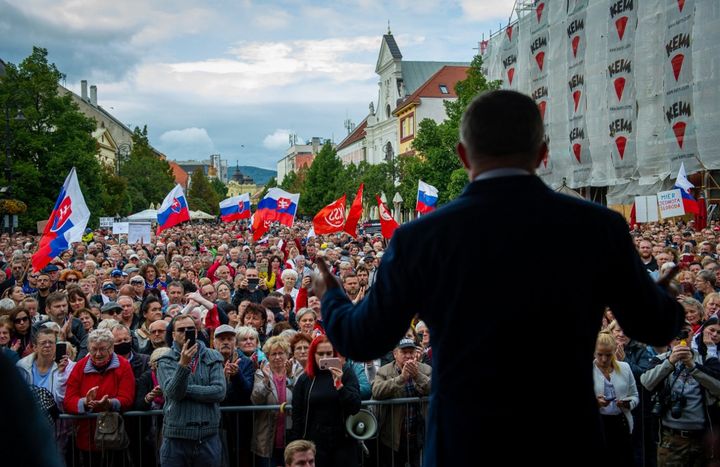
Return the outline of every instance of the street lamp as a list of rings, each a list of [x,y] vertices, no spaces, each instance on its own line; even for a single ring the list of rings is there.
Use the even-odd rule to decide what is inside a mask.
[[[6,152],[5,165],[5,177],[7,185],[6,189],[2,192],[7,196],[10,196],[12,189],[12,173],[10,151],[10,137],[11,133],[10,124],[10,107],[8,103],[5,110],[6,121],[5,148]],[[14,120],[18,122],[26,120],[22,110],[18,109]]]
[[[0,195],[4,198],[11,198],[12,192],[12,172],[10,152],[10,139],[11,135],[10,120],[10,107],[9,103],[6,103],[5,114],[6,119],[5,132],[5,172],[6,186],[0,188]],[[8,229],[8,232],[12,234],[17,223],[17,214],[5,214],[3,219],[4,223],[4,227]],[[21,109],[18,109],[14,118],[15,122],[20,122],[26,119]]]

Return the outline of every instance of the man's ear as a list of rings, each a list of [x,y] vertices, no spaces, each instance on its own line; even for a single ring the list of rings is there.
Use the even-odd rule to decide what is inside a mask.
[[[469,159],[468,157],[467,150],[463,144],[462,142],[458,142],[456,149],[458,156],[462,163],[465,169],[469,171],[470,169]]]
[[[534,167],[536,168],[539,167],[543,160],[548,156],[548,152],[549,150],[546,142],[543,142],[536,156],[536,159]]]

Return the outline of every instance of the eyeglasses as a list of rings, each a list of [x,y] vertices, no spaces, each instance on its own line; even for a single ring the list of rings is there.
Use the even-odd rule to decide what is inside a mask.
[[[103,311],[102,314],[115,315],[121,313],[121,311],[116,309],[111,309],[109,310]]]
[[[131,281],[130,283],[133,285],[144,285],[144,282],[142,281]]]
[[[184,333],[187,331],[193,331],[197,329],[194,327],[184,327],[182,328],[177,328],[176,327],[175,332],[180,333]]]
[[[14,319],[14,323],[18,324],[24,322],[29,321],[29,317],[25,316],[25,317],[16,318]]]
[[[53,341],[44,341],[42,342],[38,342],[38,347],[50,347],[55,345],[56,343]]]
[[[66,279],[66,282],[78,282],[78,279],[74,278],[70,278]]]

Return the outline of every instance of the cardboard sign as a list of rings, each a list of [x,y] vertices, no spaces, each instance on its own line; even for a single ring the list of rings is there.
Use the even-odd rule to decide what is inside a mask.
[[[662,218],[665,219],[670,217],[681,216],[685,215],[685,210],[683,205],[681,192],[679,188],[672,190],[657,193],[658,205]]]
[[[655,222],[659,221],[658,210],[658,205],[657,196],[654,195],[650,196],[639,196],[635,197],[636,222],[640,223]]]
[[[112,217],[100,217],[99,220],[99,224],[100,228],[107,228],[112,227],[114,222],[114,218]]]
[[[128,244],[133,244],[139,241],[140,243],[145,244],[149,244],[151,241],[151,223],[130,223],[128,231]]]
[[[128,234],[129,227],[129,223],[127,222],[114,222],[112,225],[112,232],[114,235],[121,234]]]

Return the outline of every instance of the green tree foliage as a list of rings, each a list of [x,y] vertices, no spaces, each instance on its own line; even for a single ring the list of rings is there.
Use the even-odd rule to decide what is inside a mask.
[[[227,192],[228,190],[227,185],[217,178],[213,178],[210,182],[210,185],[217,195],[219,200],[223,200],[223,199],[227,198]]]
[[[217,215],[219,211],[219,197],[211,185],[201,168],[197,168],[192,175],[188,196],[189,206],[191,210],[200,210],[212,214]]]
[[[343,172],[343,166],[335,151],[329,143],[326,143],[317,155],[307,173],[304,185],[304,189],[301,193],[299,210],[302,215],[313,216],[323,207],[341,196],[342,185],[341,180]]]
[[[141,130],[138,126],[134,129],[132,150],[128,157],[120,161],[120,175],[128,180],[128,190],[131,201],[131,209],[137,211],[148,208],[150,203],[160,203],[175,185],[175,180],[170,166],[167,161],[158,157],[150,145],[147,136],[147,126]]]
[[[462,114],[474,97],[484,91],[498,89],[500,85],[500,81],[488,81],[482,72],[482,59],[479,55],[474,57],[465,79],[458,82],[455,87],[458,99],[444,102],[447,118],[440,125],[429,119],[422,120],[412,146],[421,159],[420,166],[411,163],[401,168],[402,190],[405,208],[414,209],[415,195],[410,198],[405,196],[413,185],[416,194],[418,178],[438,188],[439,189],[439,203],[443,204],[455,198],[460,192],[457,186],[460,180],[455,172],[462,168],[456,153],[456,147],[459,140],[459,128]]]
[[[7,64],[5,77],[0,80],[0,105],[3,115],[8,111],[10,118],[10,146],[12,177],[11,196],[26,202],[29,211],[19,217],[20,228],[24,230],[35,230],[37,221],[48,219],[64,180],[73,166],[77,169],[78,179],[86,202],[92,215],[91,225],[95,223],[98,216],[103,213],[103,200],[107,197],[102,181],[102,168],[96,157],[97,147],[91,132],[96,128],[95,122],[82,114],[70,96],[58,94],[58,85],[63,76],[54,64],[48,63],[46,49],[34,47],[31,55],[21,62],[19,66]],[[17,110],[22,110],[25,120],[16,120]],[[7,136],[2,130],[2,148],[4,149]],[[3,185],[9,184],[2,171]]]
[[[447,186],[448,196],[449,199],[453,199],[458,197],[462,192],[465,188],[468,183],[468,175],[465,169],[457,169],[451,173],[450,181]]]
[[[291,172],[284,177],[283,181],[280,185],[280,188],[290,193],[302,193],[304,190],[305,182],[307,175],[308,169],[305,165],[297,172]]]
[[[128,215],[132,213],[132,203],[128,187],[128,182],[126,178],[117,176],[111,168],[105,167],[101,173],[102,183],[106,191],[102,200],[103,212],[108,215],[113,215],[118,214],[122,216]]]

